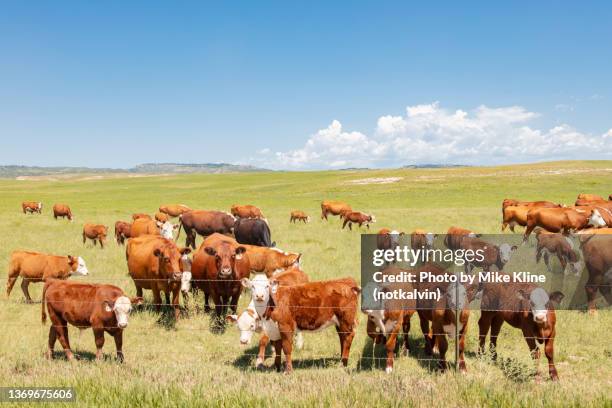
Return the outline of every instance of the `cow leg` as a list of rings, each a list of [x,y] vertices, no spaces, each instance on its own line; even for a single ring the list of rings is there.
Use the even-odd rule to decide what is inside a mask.
[[[397,342],[397,338],[400,328],[401,322],[398,320],[392,329],[391,332],[387,337],[387,340],[385,346],[387,354],[385,373],[391,373],[393,369],[394,357],[395,353],[395,349]]]
[[[256,368],[261,369],[259,368],[263,368],[263,364],[265,360],[265,354],[266,348],[270,340],[268,335],[264,332],[261,336],[259,342],[259,346],[258,355],[256,361]]]
[[[45,355],[47,359],[51,359],[53,356],[54,348],[57,338],[57,333],[56,329],[52,324],[49,329],[48,348],[48,350]]]
[[[410,353],[409,339],[409,335],[411,323],[411,319],[413,312],[406,311],[404,314],[402,323],[403,339],[405,349],[405,353],[406,355]]]
[[[425,343],[425,351],[424,349],[425,354],[431,356],[433,353],[433,336],[428,332],[430,331],[429,326],[429,320],[420,313],[419,312],[420,327],[424,337]]]
[[[490,349],[493,361],[497,360],[497,339],[504,321],[505,320],[501,317],[498,316],[493,319],[491,326]]]
[[[532,358],[536,364],[536,379],[540,379],[539,361],[540,355],[540,351],[537,345],[533,331],[528,328],[523,328],[522,331],[527,344],[530,350],[530,353]]]
[[[230,306],[230,308],[232,312],[232,314],[236,314],[237,312],[237,305],[239,298],[239,296],[237,295],[231,297]]]
[[[495,312],[487,311],[481,311],[481,315],[478,322],[479,330],[479,346],[478,350],[479,354],[484,354],[485,350],[486,337],[492,324],[493,316]]]
[[[345,219],[343,223],[342,229],[344,229],[346,226],[348,222],[348,219]],[[349,226],[350,228],[350,225]]]
[[[549,372],[551,380],[555,381],[559,379],[557,371],[554,362],[554,337],[550,337],[545,339],[545,346],[544,346],[546,358],[547,356]],[[551,336],[555,334],[553,332]]]
[[[142,287],[136,284],[136,293],[137,297],[143,297],[143,291]]]
[[[33,302],[30,296],[28,287],[29,287],[30,282],[28,278],[24,277],[23,276],[21,284],[21,288],[24,294],[26,302],[29,303]]]
[[[596,314],[596,306],[595,301],[598,288],[598,287],[590,278],[585,287],[586,294],[587,298],[588,308],[588,312],[591,316]]]
[[[87,243],[86,242],[86,236],[84,232],[82,236],[83,240],[83,244]]]
[[[104,328],[93,328],[94,338],[95,338],[96,350],[96,360],[101,360],[103,356],[103,352],[102,351],[104,344],[105,341],[104,336]]]
[[[153,302],[155,305],[156,311],[159,313],[161,310],[162,301],[160,292],[158,288],[155,288],[151,291],[153,291]]]
[[[168,305],[170,305],[171,301],[170,303],[170,293],[166,291],[164,293],[165,299],[165,303]]]
[[[172,303],[174,310],[174,312],[175,320],[178,321],[180,316],[180,310],[179,303],[180,295],[180,291],[177,287],[177,289],[173,290],[172,295],[173,295],[172,299]]]
[[[6,288],[6,294],[7,298],[9,297],[12,290],[15,284],[18,277],[18,273],[13,276],[12,277],[10,271],[9,273],[9,278],[7,279]]]
[[[209,313],[211,310],[210,306],[209,305],[209,299],[210,295],[209,292],[205,291],[204,292],[204,309],[205,313]]]
[[[285,371],[286,374],[290,374],[292,371],[292,358],[293,334],[293,327],[289,324],[285,324],[283,325],[279,324],[279,329],[281,333],[281,337],[282,349],[285,355],[286,362]]]
[[[273,342],[273,344],[275,351],[275,367],[278,373],[279,372],[281,371],[281,366],[282,340],[277,340]]]
[[[459,370],[464,373],[468,371],[467,370],[464,356],[465,342],[465,337],[467,330],[468,322],[466,321],[462,326],[462,327],[459,333]]]
[[[543,256],[544,262],[546,266],[548,272],[550,273],[552,272],[552,268],[550,265],[550,258],[548,252],[544,252]]]
[[[98,240],[100,244],[101,249],[105,248],[104,247],[103,239],[102,238],[98,238]]]
[[[74,356],[71,350],[69,342],[68,328],[67,321],[57,318],[58,319],[52,323],[55,327],[60,343],[65,351],[66,357],[69,361],[73,360]]]
[[[122,349],[123,333],[123,331],[124,330],[120,329],[114,334],[114,338],[116,347],[117,354],[117,358],[119,362],[123,362],[124,361],[124,357]]]
[[[432,326],[434,345],[437,345],[439,357],[438,362],[438,366],[440,370],[445,371],[447,368],[446,354],[448,347],[448,343],[443,326],[442,322],[443,316],[440,316],[440,320],[435,318],[432,322]]]

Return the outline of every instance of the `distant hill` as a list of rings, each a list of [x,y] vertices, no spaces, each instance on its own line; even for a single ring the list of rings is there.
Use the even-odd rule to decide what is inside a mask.
[[[468,167],[473,167],[468,165],[452,164],[413,164],[409,165],[406,165],[401,168],[414,169],[418,169],[447,168]]]
[[[177,174],[200,173],[225,173],[254,172],[271,171],[269,170],[248,165],[239,165],[224,163],[187,164],[181,163],[144,163],[128,169],[106,168],[72,167],[50,167],[10,165],[0,166],[0,178],[14,178],[28,176],[42,176],[80,174],[107,174],[111,173],[118,174],[124,173],[141,174]]]

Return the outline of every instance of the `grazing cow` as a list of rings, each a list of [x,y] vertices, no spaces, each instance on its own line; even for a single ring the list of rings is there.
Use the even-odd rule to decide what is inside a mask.
[[[96,224],[85,224],[83,227],[83,231],[82,235],[83,239],[83,244],[85,244],[88,237],[92,241],[94,246],[96,245],[96,241],[100,243],[101,248],[104,248],[104,243],[106,239],[107,235],[108,227],[104,225]]]
[[[513,199],[504,199],[502,203],[502,213],[503,209],[509,206],[524,206],[529,207],[550,208],[559,208],[563,206],[554,202],[546,201],[524,201]]]
[[[256,367],[261,368],[265,359],[265,349],[270,340],[270,335],[278,340],[280,336],[278,332],[278,326],[275,322],[263,317],[267,309],[269,303],[271,283],[275,282],[282,286],[291,286],[308,282],[308,277],[299,267],[295,267],[279,273],[270,280],[267,276],[260,274],[256,275],[252,281],[247,278],[243,278],[241,282],[244,287],[251,290],[252,297],[248,307],[239,317],[236,315],[228,315],[226,320],[237,323],[240,333],[240,342],[243,346],[249,344],[254,332],[263,332],[260,339],[258,356],[256,362]],[[298,349],[301,349],[303,345],[303,338],[300,330],[296,334],[296,344]],[[280,367],[281,359],[281,351],[279,346],[276,350],[276,355],[275,362],[277,367]]]
[[[301,258],[301,253],[288,252],[275,248],[271,248],[245,244],[246,254],[249,260],[250,268],[252,272],[265,273],[269,279],[275,272],[279,272],[289,268],[299,266]]]
[[[342,364],[347,366],[351,346],[358,322],[356,317],[359,294],[361,290],[356,281],[351,278],[305,283],[297,285],[282,286],[277,282],[271,282],[269,303],[263,317],[271,320],[278,325],[278,336],[269,335],[277,352],[282,347],[286,360],[285,372],[289,374],[292,370],[292,347],[295,330],[306,331],[316,331],[334,325],[339,336],[340,343]],[[275,360],[276,369],[280,371],[280,359]]]
[[[415,250],[424,248],[427,249],[433,249],[434,240],[438,235],[433,233],[426,231],[422,229],[418,229],[413,231],[411,235],[411,247]]]
[[[582,193],[577,196],[577,201],[583,200],[590,201],[604,201],[604,198],[601,196],[594,194],[586,194]]]
[[[461,248],[461,240],[465,237],[478,237],[479,235],[470,230],[459,227],[451,226],[448,230],[444,240],[444,243],[447,248],[453,250],[457,250]]]
[[[338,216],[342,219],[344,216],[344,214],[352,211],[352,209],[347,203],[340,201],[332,201],[326,200],[321,203],[321,219],[327,220],[329,215]]]
[[[168,222],[170,218],[167,214],[160,212],[156,212],[154,217],[156,221],[158,221],[162,223]]]
[[[380,310],[363,310],[368,317],[367,326],[367,335],[372,338],[375,344],[385,344],[387,356],[385,372],[391,373],[393,369],[394,357],[400,329],[403,331],[403,337],[405,352],[409,353],[409,342],[410,320],[416,309],[416,301],[413,299],[402,300],[396,299],[385,301]],[[412,283],[389,283],[382,287],[380,291],[391,292],[400,290],[405,293],[409,293],[413,291],[413,287]],[[388,276],[392,275],[399,276],[404,269],[394,266],[390,266],[381,271],[383,275]]]
[[[185,205],[181,204],[169,204],[167,205],[161,205],[159,208],[159,212],[164,213],[171,217],[178,217],[183,214],[187,212],[192,211],[192,209]]]
[[[117,221],[115,224],[115,235],[116,241],[118,245],[123,245],[126,239],[131,237],[131,223],[123,221]]]
[[[298,210],[295,210],[291,212],[290,217],[290,222],[302,221],[306,223],[310,222],[310,217],[306,215],[306,213],[302,211]]]
[[[234,225],[236,221],[235,217],[228,213],[219,211],[194,210],[185,213],[180,216],[180,222],[179,231],[177,235],[177,240],[182,226],[187,236],[185,246],[191,246],[194,250],[196,247],[196,233],[204,237],[216,233],[230,235],[234,229]]]
[[[378,231],[376,238],[377,249],[384,250],[395,249],[399,244],[399,240],[401,236],[405,235],[404,232],[399,232],[395,230],[391,230],[387,228],[383,228]]]
[[[164,223],[150,219],[142,218],[136,218],[131,225],[130,231],[131,237],[138,237],[144,235],[160,235],[168,239],[173,239],[173,231],[179,227],[178,224],[174,225],[168,221]]]
[[[478,323],[479,327],[479,352],[484,353],[486,337],[490,329],[490,348],[493,359],[496,359],[497,338],[504,322],[508,323],[512,326],[521,330],[534,359],[539,361],[540,353],[537,343],[544,343],[544,350],[548,361],[549,373],[552,380],[558,380],[558,375],[554,363],[554,346],[556,315],[553,304],[558,304],[565,296],[560,292],[554,292],[549,295],[545,290],[533,284],[523,283],[482,283],[481,315]],[[539,368],[537,373],[539,377]]]
[[[73,221],[73,216],[71,210],[69,206],[65,204],[54,204],[53,209],[54,220],[55,219],[59,218],[57,217],[67,218],[71,221]]]
[[[22,277],[21,287],[26,299],[28,303],[32,301],[29,292],[28,287],[31,282],[41,282],[46,281],[52,278],[57,279],[66,279],[73,274],[86,276],[89,273],[84,260],[80,257],[51,255],[28,251],[13,251],[11,255],[6,286],[7,299],[18,277]]]
[[[481,267],[485,271],[490,271],[492,266],[496,267],[498,271],[501,271],[512,256],[513,252],[517,250],[517,245],[512,246],[506,243],[502,243],[501,245],[495,245],[476,237],[464,236],[460,243],[460,249],[467,251],[472,251],[472,253],[481,255],[482,260],[478,259],[465,263],[465,272],[470,274],[474,267]]]
[[[515,232],[514,228],[517,225],[525,227],[527,224],[527,213],[535,207],[521,206],[508,206],[503,209],[503,217],[502,224],[501,228],[502,232],[509,226],[511,231]]]
[[[582,208],[540,208],[531,210],[527,216],[527,226],[524,236],[524,242],[526,242],[529,236],[535,227],[540,227],[550,232],[562,232],[566,234],[572,231],[582,229],[588,226],[601,227],[605,227],[606,223],[598,209],[589,209],[584,207]]]
[[[172,304],[174,309],[175,319],[179,319],[179,292],[184,288],[183,269],[184,262],[182,258],[191,252],[191,248],[178,248],[174,242],[160,236],[148,235],[129,239],[126,248],[126,256],[129,274],[135,282],[137,296],[142,297],[143,289],[152,290],[154,303],[158,312],[161,308],[161,292],[165,293],[166,301],[168,304],[172,293]]]
[[[470,311],[469,304],[474,298],[478,288],[478,284],[466,286],[460,283],[435,282],[428,280],[418,280],[415,284],[418,291],[422,293],[439,291],[442,295],[439,300],[423,298],[417,300],[417,310],[420,322],[420,326],[425,339],[425,353],[430,356],[437,349],[439,354],[438,367],[443,371],[447,369],[446,353],[448,348],[448,343],[446,335],[454,336],[459,335],[459,369],[465,373],[466,367],[464,356],[465,340]],[[444,270],[435,264],[425,264],[416,271],[428,271],[433,275],[449,274]],[[460,311],[458,318],[455,311]],[[456,325],[457,319],[459,324],[458,329]],[[431,331],[429,326],[431,321]]]
[[[231,213],[234,217],[239,218],[256,218],[265,219],[265,218],[261,210],[257,207],[253,205],[233,205],[231,208]]]
[[[41,214],[42,212],[42,203],[40,202],[33,202],[29,201],[27,202],[22,202],[22,210],[24,214],[31,213],[36,213]]]
[[[277,244],[271,241],[271,234],[269,226],[264,220],[258,219],[246,219],[242,218],[236,220],[234,227],[234,234],[238,243],[268,247],[273,247]]]
[[[152,218],[149,214],[143,213],[135,213],[133,214],[132,215],[132,220],[142,219],[147,220],[152,220]]]
[[[80,329],[91,327],[94,333],[96,348],[96,360],[100,360],[102,356],[102,350],[105,341],[104,337],[105,331],[114,337],[118,360],[122,362],[124,358],[122,350],[123,330],[128,326],[128,317],[133,305],[142,303],[142,297],[130,298],[118,287],[105,284],[89,284],[55,280],[50,280],[44,284],[42,304],[42,324],[46,322],[47,317],[45,309],[47,309],[52,324],[49,331],[47,358],[52,359],[56,340],[59,339],[68,360],[72,360],[74,357],[70,346],[68,334],[68,323]]]
[[[542,257],[549,273],[553,271],[550,265],[550,256],[556,256],[559,260],[563,272],[568,273],[567,266],[569,265],[575,275],[579,275],[583,267],[578,255],[574,249],[574,244],[570,238],[560,233],[548,233],[541,230],[536,230],[536,262],[539,263]]]
[[[375,223],[376,221],[375,217],[372,215],[357,211],[352,211],[344,213],[344,220],[342,228],[344,229],[347,224],[348,224],[350,230],[352,230],[352,224],[355,223],[361,228],[364,223],[368,230],[370,227],[369,223]]]
[[[602,234],[600,235],[594,235],[586,236],[581,245],[585,264],[588,272],[588,279],[585,288],[587,297],[589,314],[596,314],[596,308],[595,300],[598,291],[603,295],[609,305],[612,305],[612,235],[608,234]]]
[[[232,238],[218,233],[214,233],[205,239],[194,255],[192,269],[193,287],[204,289],[204,306],[206,312],[210,311],[209,297],[212,297],[217,317],[223,317],[229,304],[233,314],[236,313],[238,301],[242,291],[241,279],[250,275],[249,257],[245,256],[246,248],[238,243]]]

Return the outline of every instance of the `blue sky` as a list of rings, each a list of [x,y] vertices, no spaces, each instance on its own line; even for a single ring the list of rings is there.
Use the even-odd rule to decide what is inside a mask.
[[[0,164],[127,167],[144,162],[219,162],[249,163],[274,168],[302,169],[356,166],[385,167],[413,163],[444,163],[489,164],[575,158],[612,158],[612,5],[608,2],[508,2],[449,2],[428,6],[422,2],[237,2],[222,4],[198,2],[3,2],[0,18],[0,115]]]

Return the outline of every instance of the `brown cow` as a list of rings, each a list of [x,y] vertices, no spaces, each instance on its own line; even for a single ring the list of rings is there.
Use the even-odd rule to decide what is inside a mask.
[[[123,221],[116,221],[115,226],[115,235],[116,241],[118,245],[123,245],[126,239],[131,237],[131,223]]]
[[[375,217],[372,215],[357,211],[352,211],[344,213],[344,220],[342,228],[343,230],[348,223],[349,230],[352,230],[352,224],[355,223],[361,228],[362,225],[365,224],[368,230],[370,227],[370,223],[375,223],[376,221]]]
[[[257,207],[253,205],[233,205],[231,208],[231,214],[238,218],[258,218],[263,219],[265,218],[261,210]]]
[[[252,272],[262,272],[266,274],[269,279],[275,272],[279,272],[291,267],[299,266],[301,258],[301,253],[287,252],[276,248],[272,248],[242,244],[246,249],[246,254],[249,260],[250,268]]]
[[[159,212],[164,213],[171,217],[178,217],[183,214],[192,210],[192,209],[187,206],[183,204],[169,204],[165,205],[161,205],[159,208]]]
[[[133,214],[132,215],[132,220],[134,221],[138,219],[152,220],[153,219],[149,214],[143,213],[135,213]]]
[[[432,249],[433,247],[434,240],[437,236],[437,235],[422,229],[417,229],[411,233],[411,247],[415,250],[424,248],[427,249]]]
[[[466,273],[470,273],[474,267],[481,267],[485,271],[490,271],[492,266],[496,267],[498,271],[501,271],[512,256],[513,252],[517,250],[517,246],[504,243],[497,245],[488,242],[476,237],[464,236],[460,243],[460,250],[469,251],[475,255],[473,260],[464,264]]]
[[[232,309],[232,314],[236,313],[238,301],[242,291],[241,279],[250,275],[250,268],[249,259],[245,254],[246,250],[245,246],[239,244],[232,238],[218,233],[214,233],[205,239],[194,255],[192,269],[193,287],[204,289],[204,304],[206,312],[210,311],[209,298],[212,297],[217,317],[223,317],[228,307]]]
[[[577,208],[537,208],[530,211],[527,216],[527,226],[523,240],[526,241],[531,233],[536,227],[540,227],[550,232],[561,232],[568,234],[569,232],[585,228],[590,225],[596,227],[603,227],[607,224],[598,210],[585,207]]]
[[[94,333],[96,348],[96,360],[100,360],[102,356],[102,350],[105,341],[104,336],[105,331],[114,337],[118,360],[122,362],[124,358],[122,350],[123,330],[128,326],[128,316],[134,304],[142,303],[142,298],[128,298],[121,289],[113,285],[95,284],[90,284],[62,281],[52,279],[44,284],[42,304],[42,324],[46,322],[46,307],[52,324],[49,331],[47,358],[52,359],[56,340],[59,339],[68,360],[72,360],[74,357],[70,346],[68,334],[68,323],[81,329],[91,327]]]
[[[548,201],[524,201],[513,199],[504,199],[502,203],[502,213],[503,209],[509,206],[524,206],[531,207],[552,208],[558,208],[563,206],[560,204]]]
[[[170,217],[166,214],[161,212],[156,212],[154,217],[156,221],[158,221],[162,223],[168,222]]]
[[[594,235],[586,236],[582,243],[582,250],[585,263],[588,273],[588,279],[585,288],[587,296],[589,314],[596,314],[596,308],[595,300],[598,291],[603,295],[609,305],[612,305],[612,235],[608,234]]]
[[[560,233],[549,233],[539,230],[536,233],[537,246],[536,244],[536,262],[538,263],[543,258],[548,271],[553,272],[550,263],[550,256],[556,256],[559,260],[563,272],[568,273],[565,268],[569,265],[576,275],[579,275],[582,270],[582,264],[579,259],[578,255],[574,249],[574,245],[570,238]]]
[[[583,200],[590,201],[604,201],[604,198],[601,196],[594,194],[588,194],[582,193],[577,196],[577,201]]]
[[[151,219],[141,218],[137,218],[132,222],[130,231],[131,237],[138,237],[144,235],[160,235],[160,233],[157,222]]]
[[[470,230],[459,227],[451,226],[448,230],[444,240],[444,243],[446,247],[452,250],[456,250],[460,249],[460,244],[462,239],[467,236],[470,237],[475,237],[479,236],[479,235]]]
[[[108,227],[104,225],[96,224],[85,224],[83,227],[83,234],[82,232],[83,240],[84,245],[88,237],[92,241],[94,246],[96,245],[96,241],[100,243],[101,248],[104,248],[104,243],[106,239],[107,235]]]
[[[57,279],[66,279],[73,274],[86,276],[89,273],[84,260],[80,257],[51,255],[28,251],[13,251],[11,255],[6,287],[7,299],[18,277],[22,277],[21,287],[27,302],[31,302],[31,298],[29,293],[28,288],[30,282],[42,282],[52,278]]]
[[[378,231],[376,238],[377,249],[384,250],[395,249],[399,245],[399,241],[400,237],[405,235],[404,232],[399,232],[395,230],[391,230],[387,228],[383,228]]]
[[[554,343],[556,316],[553,304],[560,302],[564,296],[560,291],[549,294],[543,289],[533,284],[523,283],[483,283],[482,287],[481,316],[478,323],[479,327],[479,352],[484,353],[487,332],[491,331],[490,340],[490,347],[493,359],[496,359],[497,338],[504,322],[508,323],[515,328],[520,328],[534,359],[539,361],[540,353],[537,343],[544,343],[544,350],[548,361],[549,373],[552,380],[558,380],[558,376],[554,361]],[[537,373],[539,377],[539,368]]]
[[[292,349],[295,330],[306,331],[315,331],[334,325],[339,335],[340,342],[342,365],[347,366],[351,346],[358,322],[356,317],[358,301],[358,296],[361,291],[353,277],[333,280],[307,283],[283,287],[277,282],[271,282],[269,303],[263,318],[270,319],[278,324],[279,340],[271,336],[276,352],[282,347],[286,360],[285,372],[289,374],[292,370]],[[275,367],[280,370],[280,358]]]
[[[42,203],[40,202],[36,202],[28,201],[26,202],[22,202],[22,210],[24,214],[31,213],[36,213],[41,214],[42,212]]]
[[[69,206],[65,204],[54,204],[53,209],[54,220],[55,219],[59,218],[57,217],[67,218],[71,221],[73,221],[73,218],[71,210]]]
[[[196,247],[196,235],[207,236],[215,233],[231,235],[236,221],[234,216],[228,213],[219,211],[193,210],[180,216],[180,222],[179,231],[177,235],[177,240],[180,233],[181,227],[184,228],[187,236],[185,246],[190,246],[195,249]]]
[[[558,208],[563,207],[559,204],[548,201],[521,201],[513,199],[505,199],[502,204],[502,232],[509,225],[512,232],[514,232],[515,225],[526,226],[527,222],[527,215],[528,211],[534,208]]]
[[[172,292],[172,304],[174,309],[175,319],[179,319],[179,292],[183,291],[185,296],[187,282],[183,281],[183,265],[182,258],[192,251],[188,248],[179,248],[170,240],[159,236],[146,235],[129,239],[126,248],[126,255],[129,274],[134,281],[138,297],[142,297],[143,289],[152,290],[154,303],[158,312],[161,308],[161,292],[165,292],[166,302],[169,303],[169,297]]]
[[[329,214],[335,216],[339,216],[341,220],[344,216],[344,214],[352,211],[351,207],[347,203],[340,201],[332,201],[326,200],[321,203],[321,219],[327,220]]]
[[[310,222],[310,217],[306,215],[306,213],[300,210],[295,210],[291,212],[290,217],[290,222],[302,221],[306,223]]]

